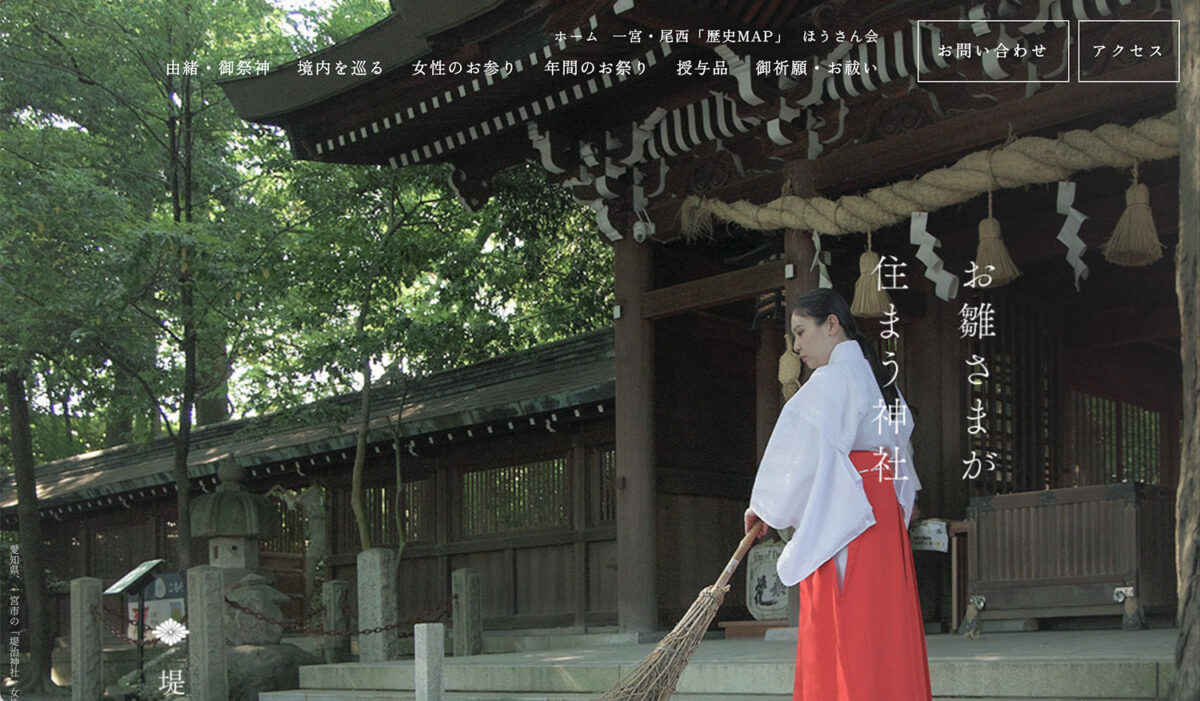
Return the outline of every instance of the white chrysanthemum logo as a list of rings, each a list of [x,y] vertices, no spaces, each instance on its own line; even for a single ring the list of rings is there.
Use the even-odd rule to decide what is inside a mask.
[[[181,623],[173,619],[167,619],[156,626],[153,631],[157,639],[161,640],[169,646],[173,646],[181,642],[188,636],[189,632],[187,628]]]

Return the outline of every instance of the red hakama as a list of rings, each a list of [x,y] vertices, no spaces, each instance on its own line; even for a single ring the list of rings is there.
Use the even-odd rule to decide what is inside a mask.
[[[862,477],[862,484],[874,513],[875,523],[849,542],[844,584],[839,586],[835,559],[828,559],[800,583],[800,608],[794,701],[930,701],[931,691],[923,627],[911,548],[886,456],[858,450],[850,452],[850,459]]]

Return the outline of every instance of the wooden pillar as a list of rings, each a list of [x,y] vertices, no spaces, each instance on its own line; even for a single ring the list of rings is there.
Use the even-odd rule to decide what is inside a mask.
[[[654,340],[653,322],[643,318],[644,295],[652,288],[652,246],[626,239],[615,243],[615,296],[616,414],[615,418],[616,452],[617,555],[618,571],[617,598],[619,628],[624,631],[654,631],[657,627],[656,580],[657,570],[655,541],[658,530],[655,521],[656,482],[655,477],[654,384],[653,380]]]
[[[930,346],[930,352],[937,354],[940,377],[939,405],[931,403],[928,409],[921,407],[922,415],[918,420],[937,421],[941,434],[940,463],[943,467],[941,472],[942,490],[941,497],[942,511],[940,517],[954,519],[964,519],[971,494],[971,482],[963,479],[963,438],[965,429],[961,418],[967,414],[966,399],[966,379],[963,345],[956,332],[958,324],[957,313],[951,304],[931,297],[929,301],[929,312],[936,321],[935,328],[939,330],[937,347]],[[921,458],[914,454],[914,459],[919,467]]]
[[[819,280],[816,271],[811,269],[812,262],[815,256],[815,248],[810,234],[806,232],[787,230],[784,235],[785,249],[785,262],[792,267],[787,272],[792,275],[785,282],[785,289],[788,306],[788,314],[790,315],[791,305],[799,295],[818,286]],[[786,322],[786,328],[790,329],[790,317]]]
[[[1196,196],[1200,183],[1200,157],[1196,154],[1200,144],[1200,6],[1189,0],[1174,0],[1171,15],[1182,23],[1180,45],[1181,73],[1177,91],[1180,131],[1179,172],[1179,241],[1176,259],[1176,284],[1180,313],[1183,408],[1183,434],[1176,507],[1176,555],[1178,595],[1177,623],[1180,629],[1175,660],[1175,677],[1168,697],[1173,700],[1200,698],[1200,675],[1194,662],[1200,655],[1200,342],[1200,311],[1197,298],[1200,293],[1200,227],[1200,199]]]
[[[575,609],[574,626],[581,632],[586,632],[586,614],[588,609],[590,581],[588,563],[588,551],[589,545],[581,536],[588,526],[588,502],[587,498],[588,472],[588,452],[578,437],[572,440],[569,464],[572,506],[572,526],[575,536],[573,573],[576,584],[574,601]]]
[[[784,323],[790,342],[791,316],[792,305],[801,294],[819,286],[819,276],[812,266],[816,253],[811,234],[796,230],[787,230],[784,235],[784,259],[789,268],[785,269],[785,295],[787,302],[787,310]],[[787,170],[792,192],[800,197],[812,197],[818,194],[813,186],[814,178],[813,164],[810,160],[789,163]],[[788,624],[792,627],[798,627],[800,600],[797,586],[788,587]],[[802,378],[806,377],[806,370],[802,370]]]
[[[782,406],[782,392],[778,377],[779,358],[784,351],[785,341],[782,328],[774,320],[764,319],[761,323],[756,365],[757,461],[761,460]]]
[[[789,305],[788,312],[790,316],[790,306],[799,295],[818,286],[819,278],[812,266],[815,255],[815,248],[810,233],[788,229],[785,233],[785,263],[791,266],[785,284],[786,299]],[[798,197],[813,197],[819,195],[813,186],[814,178],[813,163],[809,161],[797,161],[789,164],[787,168],[792,192]],[[790,329],[790,317],[785,321],[785,328]]]
[[[457,513],[461,519],[462,507],[460,496],[457,467],[451,465],[441,456],[435,456],[432,461],[434,466],[435,512],[435,541],[437,545],[437,599],[452,589],[452,575],[450,558],[444,548],[450,541],[455,528],[454,517]],[[500,586],[495,582],[487,582],[487,586]]]

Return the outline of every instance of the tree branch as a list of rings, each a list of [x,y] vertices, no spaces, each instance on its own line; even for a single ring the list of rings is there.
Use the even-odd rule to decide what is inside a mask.
[[[82,84],[95,86],[112,97],[130,112],[135,119],[139,122],[149,136],[164,149],[169,148],[142,117],[140,113],[141,109],[110,88],[84,72],[75,59],[70,53],[70,49],[58,38],[35,23],[32,24],[33,28],[61,48],[66,53],[65,58],[71,63],[71,68],[49,64],[40,64],[74,75]],[[152,112],[146,111],[152,116],[158,118]]]
[[[157,326],[173,340],[177,343],[181,342],[181,337],[171,330],[165,320],[158,317],[140,307],[136,302],[131,300],[128,304],[129,307],[151,321]]]
[[[113,352],[112,347],[100,338],[97,342],[97,347],[105,353],[105,357],[138,382],[162,419],[169,437],[174,441],[176,436],[175,432],[171,425],[169,416],[163,408],[163,404],[146,379],[141,375],[141,371],[128,362],[118,353]]]

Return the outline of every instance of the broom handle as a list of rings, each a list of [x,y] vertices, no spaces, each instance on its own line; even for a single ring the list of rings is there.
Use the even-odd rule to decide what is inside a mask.
[[[764,522],[760,522],[759,524],[745,535],[734,554],[721,574],[715,585],[718,588],[725,587],[742,559],[757,539],[766,533],[768,527]]]

